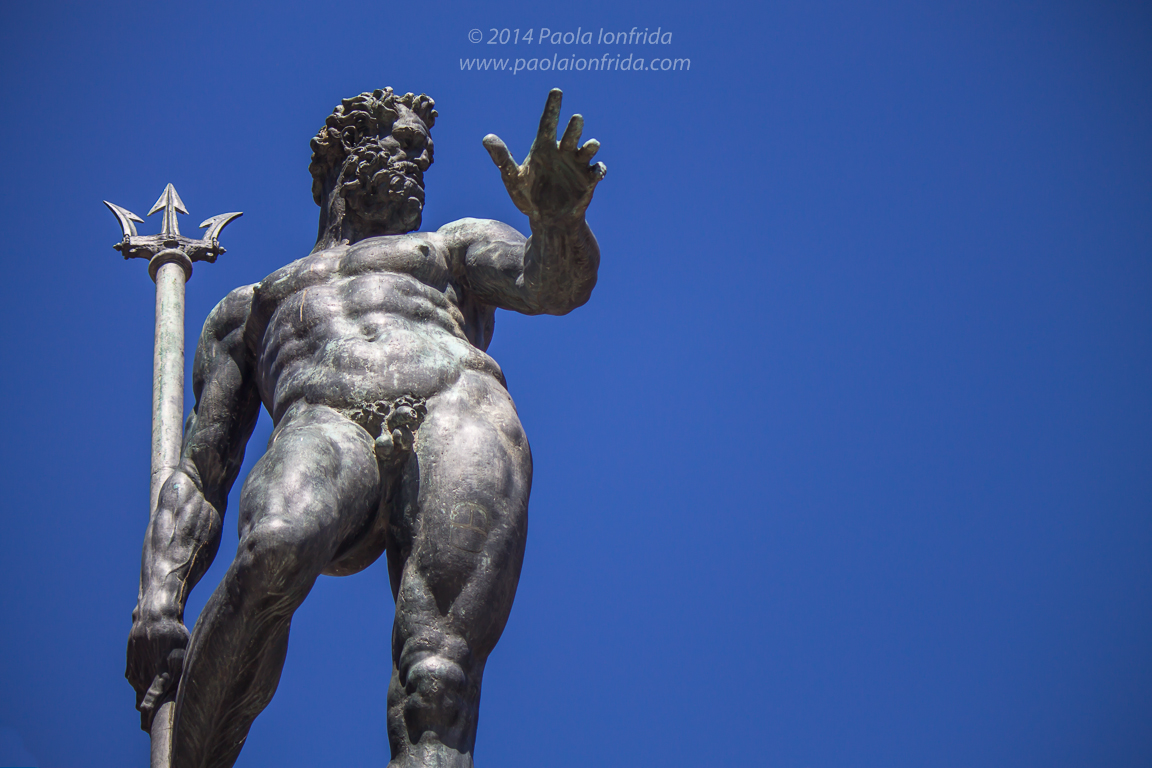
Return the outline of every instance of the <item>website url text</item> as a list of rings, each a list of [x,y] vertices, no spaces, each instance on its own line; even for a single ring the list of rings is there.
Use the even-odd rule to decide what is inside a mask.
[[[509,72],[514,75],[522,71],[547,71],[551,70],[570,71],[690,71],[691,61],[687,58],[655,58],[647,59],[630,54],[624,58],[619,54],[605,53],[602,57],[589,59],[575,56],[560,57],[556,53],[552,57],[507,59],[493,58],[480,58],[460,59],[460,70],[465,71],[494,71]]]

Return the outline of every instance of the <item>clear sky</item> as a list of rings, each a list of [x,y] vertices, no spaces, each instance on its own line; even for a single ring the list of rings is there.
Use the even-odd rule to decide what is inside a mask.
[[[1152,17],[1137,3],[621,3],[579,3],[6,3],[0,13],[3,269],[0,291],[0,482],[4,525],[0,540],[0,766],[146,766],[148,748],[122,668],[147,514],[153,291],[144,262],[124,262],[111,247],[120,237],[104,198],[143,215],[171,181],[190,210],[183,231],[222,211],[245,211],[222,236],[228,251],[215,265],[198,265],[188,287],[187,328],[193,338],[216,300],[311,250],[318,215],[310,194],[308,141],[340,98],[382,86],[431,94],[439,108],[424,227],[470,216],[501,219],[526,232],[479,140],[493,131],[522,159],[549,87],[564,89],[564,116],[580,111],[609,171],[588,213],[604,254],[598,287],[588,305],[561,319],[499,313],[491,353],[504,367],[536,462],[526,562],[510,623],[487,667],[476,756],[480,768],[693,767],[1149,766],[1152,751]],[[296,618],[280,692],[253,728],[238,766],[383,766],[392,605],[381,564],[348,579],[322,578]],[[235,486],[218,561],[190,600],[192,621],[235,549]],[[661,33],[652,45],[601,38],[631,28]],[[623,61],[630,55],[646,68],[590,70],[586,60]],[[475,57],[509,60],[505,71],[466,69]],[[250,447],[249,467],[271,429],[265,414]],[[651,58],[691,60],[679,70],[649,70]]]

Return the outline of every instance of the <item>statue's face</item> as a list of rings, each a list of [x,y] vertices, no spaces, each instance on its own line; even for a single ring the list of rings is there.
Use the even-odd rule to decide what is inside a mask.
[[[345,176],[343,194],[351,209],[363,219],[386,226],[390,232],[407,232],[419,229],[424,198],[423,174],[433,162],[433,143],[424,122],[407,108],[397,104],[400,115],[388,135],[366,137],[352,148],[348,161],[354,165]]]

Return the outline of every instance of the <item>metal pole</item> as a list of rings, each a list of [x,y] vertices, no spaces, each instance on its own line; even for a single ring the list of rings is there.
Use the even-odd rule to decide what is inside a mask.
[[[185,283],[191,271],[190,262],[186,271],[176,258],[160,265],[155,274],[156,294],[153,381],[150,496],[150,511],[155,512],[160,488],[180,462],[183,423],[184,349],[184,317]],[[161,251],[155,259],[170,255],[184,256],[180,251]]]
[[[156,283],[156,302],[154,348],[150,499],[150,515],[157,513],[159,491],[180,462],[183,427],[184,346],[184,318],[185,284],[192,274],[192,264],[182,250],[166,249],[153,257],[149,264],[149,271]],[[151,741],[150,768],[169,768],[171,760],[171,742],[177,685],[173,684],[157,707],[150,732]]]
[[[155,713],[150,734],[151,741],[150,768],[169,768],[171,763],[171,740],[175,703],[175,690],[173,690],[159,707]]]

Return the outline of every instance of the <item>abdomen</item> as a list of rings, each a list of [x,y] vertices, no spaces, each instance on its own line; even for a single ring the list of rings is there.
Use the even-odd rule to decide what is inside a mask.
[[[384,272],[337,279],[321,285],[313,285],[286,298],[274,312],[265,331],[259,365],[262,393],[275,421],[299,398],[341,409],[376,400],[392,400],[403,395],[429,398],[451,386],[465,370],[485,371],[502,383],[503,378],[494,360],[471,344],[464,335],[462,314],[443,294],[409,276]]]

